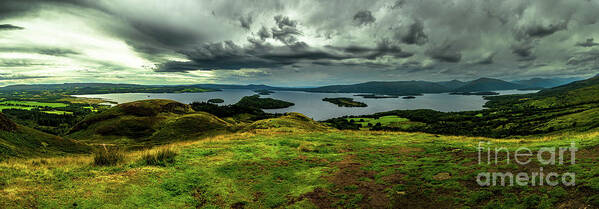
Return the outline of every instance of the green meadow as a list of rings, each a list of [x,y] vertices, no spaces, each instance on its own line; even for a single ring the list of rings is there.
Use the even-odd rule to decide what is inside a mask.
[[[553,208],[557,205],[569,208],[590,204],[599,205],[599,189],[596,148],[599,144],[599,132],[524,139],[499,139],[440,136],[418,133],[400,133],[357,131],[336,131],[312,132],[271,129],[248,133],[223,135],[196,141],[174,143],[166,146],[178,152],[173,162],[158,166],[145,165],[141,157],[146,151],[127,152],[124,162],[113,166],[94,166],[88,155],[6,161],[0,164],[2,192],[0,196],[0,206],[4,208],[35,206],[42,208],[63,208],[75,206],[79,208],[239,208],[388,208],[406,207],[455,208]],[[568,146],[575,141],[579,149],[575,165],[548,165],[544,169],[563,172],[577,171],[577,186],[534,186],[480,187],[474,183],[478,172],[498,170],[524,171],[537,169],[529,167],[518,167],[501,160],[498,165],[478,164],[477,147],[480,140],[513,150],[523,146],[529,147],[534,151],[541,147]],[[539,165],[537,160],[533,160],[532,164]]]

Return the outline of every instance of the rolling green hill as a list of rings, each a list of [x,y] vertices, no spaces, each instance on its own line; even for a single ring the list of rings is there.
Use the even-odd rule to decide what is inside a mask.
[[[92,114],[74,126],[69,132],[69,136],[87,143],[94,144],[121,144],[131,146],[147,146],[191,139],[194,138],[228,132],[233,128],[231,124],[209,113],[193,111],[190,106],[170,100],[143,100],[139,101],[121,104],[98,114]]]
[[[514,95],[510,95],[491,97],[487,98],[490,100],[486,105],[488,107],[503,107],[514,106],[522,108],[556,108],[573,106],[598,103],[599,101],[599,76],[595,76],[595,77],[548,89],[546,89],[534,94]]]
[[[11,157],[36,157],[62,155],[78,153],[89,153],[90,149],[87,145],[68,139],[49,134],[24,126],[15,123],[8,119],[4,114],[0,113],[0,159]]]

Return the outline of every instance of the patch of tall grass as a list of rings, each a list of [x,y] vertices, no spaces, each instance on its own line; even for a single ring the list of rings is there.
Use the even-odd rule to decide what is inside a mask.
[[[178,153],[173,149],[169,147],[164,147],[157,150],[149,151],[147,151],[141,155],[141,160],[144,165],[157,166],[166,166],[175,162],[175,157],[176,157]]]
[[[117,147],[108,147],[104,146],[104,147],[99,149],[94,152],[93,159],[93,165],[100,166],[113,166],[118,164],[124,161],[125,157],[125,154],[123,150]]]

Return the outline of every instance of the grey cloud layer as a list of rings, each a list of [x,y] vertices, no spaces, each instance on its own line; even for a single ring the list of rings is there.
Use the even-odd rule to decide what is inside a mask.
[[[361,75],[356,69],[371,70],[373,79],[419,78],[434,71],[441,77],[503,75],[525,76],[588,73],[588,69],[595,69],[599,67],[594,57],[599,44],[595,41],[599,32],[599,0],[500,0],[419,0],[377,0],[373,1],[347,0],[314,1],[310,0],[291,1],[275,0],[253,1],[149,1],[133,0],[127,1],[105,0],[98,1],[52,0],[0,1],[0,20],[28,16],[45,9],[67,10],[84,18],[107,35],[124,41],[140,56],[152,62],[155,66],[146,68],[159,73],[174,73],[202,70],[227,70],[260,69],[264,72],[294,70],[309,73],[314,69],[321,69],[323,76],[346,76],[347,81]],[[46,47],[29,47],[39,49],[36,53],[54,56],[72,56],[80,54],[75,50]],[[21,27],[8,22],[0,25],[0,30],[27,31]],[[398,78],[388,78],[389,71],[397,72]],[[87,10],[96,11],[92,17],[85,15]],[[271,77],[278,74],[266,73]],[[267,74],[252,73],[257,76]]]

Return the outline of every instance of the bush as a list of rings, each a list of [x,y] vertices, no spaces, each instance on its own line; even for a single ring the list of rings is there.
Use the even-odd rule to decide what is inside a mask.
[[[94,154],[94,160],[93,164],[97,166],[111,166],[116,165],[124,161],[125,155],[124,151],[116,147],[104,147],[102,148],[97,150]]]
[[[163,148],[161,149],[153,152],[149,151],[143,154],[141,158],[142,159],[142,163],[146,165],[157,166],[165,166],[169,164],[171,164],[175,162],[175,157],[178,153],[170,148]]]

